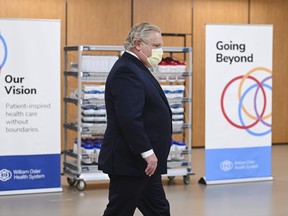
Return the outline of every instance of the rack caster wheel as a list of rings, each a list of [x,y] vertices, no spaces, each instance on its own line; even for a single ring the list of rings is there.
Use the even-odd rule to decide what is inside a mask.
[[[168,185],[173,185],[174,184],[174,180],[175,176],[168,176]]]
[[[67,177],[67,181],[69,185],[70,186],[74,186],[76,182],[76,180],[69,177]]]
[[[83,180],[79,180],[76,184],[76,188],[80,191],[84,191],[86,188],[86,182]]]
[[[185,185],[188,185],[190,182],[190,176],[188,175],[184,176],[183,177],[183,181]]]

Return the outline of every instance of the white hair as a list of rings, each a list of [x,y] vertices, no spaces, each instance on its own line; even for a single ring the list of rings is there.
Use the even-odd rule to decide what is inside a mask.
[[[139,41],[140,40],[144,42],[145,42],[149,41],[150,37],[152,31],[161,33],[161,31],[159,27],[150,23],[141,23],[139,24],[134,26],[130,31],[124,43],[125,50],[129,50],[135,46],[135,41]]]

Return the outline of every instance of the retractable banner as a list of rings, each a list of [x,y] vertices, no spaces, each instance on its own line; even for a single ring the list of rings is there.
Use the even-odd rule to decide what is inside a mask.
[[[271,173],[271,134],[272,128],[271,124],[272,120],[272,63],[273,29],[273,25],[221,25],[206,25],[206,81],[205,86],[205,136],[206,176],[198,181],[207,184],[212,184],[268,180],[272,180]]]
[[[0,19],[0,120],[0,195],[61,191],[60,151],[61,131],[60,118],[60,21],[58,20]]]

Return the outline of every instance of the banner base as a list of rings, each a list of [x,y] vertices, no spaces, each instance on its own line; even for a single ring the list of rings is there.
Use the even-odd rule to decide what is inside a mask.
[[[60,187],[61,188],[51,188],[35,189],[19,190],[2,191],[0,191],[0,196],[3,195],[16,195],[27,194],[44,193],[61,192],[64,190]]]
[[[272,181],[273,179],[272,175],[271,177],[266,177],[250,178],[234,179],[216,180],[209,180],[207,181],[205,177],[201,177],[198,182],[200,184],[209,185],[224,184],[241,183],[253,182],[262,181]]]

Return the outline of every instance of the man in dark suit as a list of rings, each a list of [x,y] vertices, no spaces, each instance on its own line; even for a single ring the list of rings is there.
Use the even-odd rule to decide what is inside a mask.
[[[109,202],[104,213],[105,216],[133,216],[136,207],[146,216],[166,216],[170,215],[170,207],[164,191],[161,178],[161,174],[167,173],[167,159],[171,145],[172,127],[171,111],[165,95],[161,87],[148,68],[155,67],[162,60],[163,50],[162,51],[163,42],[160,30],[157,26],[149,23],[142,23],[133,27],[129,33],[124,44],[126,50],[112,68],[107,79],[105,91],[105,99],[107,114],[107,126],[102,145],[99,157],[99,169],[108,174],[110,179],[109,192]]]

